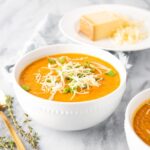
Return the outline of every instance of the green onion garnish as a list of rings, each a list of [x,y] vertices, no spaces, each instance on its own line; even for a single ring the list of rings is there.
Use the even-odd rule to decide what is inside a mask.
[[[66,62],[66,58],[63,56],[61,57],[59,57],[58,60],[61,64],[64,64]]]
[[[86,68],[90,67],[90,64],[87,60],[84,64],[85,69]]]
[[[70,77],[65,77],[66,80],[70,81],[74,80]]]
[[[57,62],[52,58],[48,58],[48,62],[51,64],[55,64]]]
[[[81,88],[86,89],[87,88],[87,84],[83,84],[85,85]]]
[[[51,80],[49,79],[47,79],[46,82],[51,83]]]
[[[110,70],[110,71],[105,74],[112,77],[116,75],[116,73],[112,70]]]
[[[27,85],[23,85],[21,86],[25,91],[29,91],[30,89],[31,88]]]
[[[84,77],[84,74],[80,73],[78,75],[79,79],[80,78]]]
[[[63,89],[63,93],[65,94],[70,93],[70,89],[71,88],[67,87]]]
[[[97,70],[95,68],[91,68],[91,72],[95,72]]]

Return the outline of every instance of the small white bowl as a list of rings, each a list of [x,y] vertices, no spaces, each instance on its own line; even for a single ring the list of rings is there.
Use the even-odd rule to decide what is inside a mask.
[[[149,146],[142,141],[142,140],[135,132],[132,125],[133,119],[134,114],[141,104],[142,105],[146,100],[150,99],[150,88],[141,92],[133,98],[132,99],[128,105],[126,110],[125,117],[125,122],[124,124],[126,136],[127,142],[130,150],[150,150],[150,146]]]
[[[13,75],[15,92],[18,98],[20,104],[26,113],[30,115],[33,119],[42,124],[49,127],[59,130],[79,130],[91,127],[101,122],[110,116],[116,108],[121,100],[123,94],[125,90],[126,84],[126,71],[124,67],[120,61],[116,57],[109,53],[94,47],[89,46],[85,46],[73,44],[55,44],[57,45],[52,45],[42,48],[37,49],[27,54],[20,59],[15,66]],[[45,100],[41,98],[35,96],[23,90],[18,83],[18,80],[21,72],[25,67],[33,62],[38,59],[48,55],[58,54],[59,53],[78,53],[87,54],[93,56],[98,57],[106,61],[114,66],[120,74],[121,82],[119,86],[116,90],[104,97],[89,101],[81,102],[60,102]]]

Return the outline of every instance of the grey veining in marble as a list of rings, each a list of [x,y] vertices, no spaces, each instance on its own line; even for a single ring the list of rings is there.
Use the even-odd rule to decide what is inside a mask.
[[[12,85],[10,82],[10,76],[7,75],[2,68],[9,60],[14,58],[19,57],[23,50],[26,43],[30,38],[38,24],[44,19],[47,14],[49,14],[48,16],[51,21],[51,24],[46,26],[40,33],[41,37],[47,39],[46,43],[70,42],[66,39],[65,39],[59,31],[57,25],[58,21],[63,14],[75,8],[91,4],[114,3],[118,3],[131,5],[144,8],[146,9],[150,9],[150,1],[146,0],[140,1],[142,0],[0,0],[0,62],[1,66],[0,73],[0,89],[2,89],[8,94],[15,96],[13,92]],[[41,150],[129,150],[126,142],[123,123],[124,123],[124,115],[126,107],[130,99],[136,94],[140,91],[149,87],[150,87],[150,50],[144,50],[146,51],[132,52],[129,53],[130,58],[129,61],[133,66],[128,72],[127,88],[124,96],[121,103],[112,116],[102,123],[92,128],[81,131],[73,132],[61,132],[52,130],[41,126],[33,122],[33,126],[38,132],[41,137],[40,144]],[[23,112],[15,98],[15,112],[17,112],[17,118],[21,120]],[[0,130],[3,135],[8,135],[7,130],[0,119]],[[27,48],[31,49],[39,46],[34,44]],[[49,28],[50,33],[43,33]],[[26,148],[29,150],[32,148],[28,147]],[[42,45],[46,44],[43,42]]]

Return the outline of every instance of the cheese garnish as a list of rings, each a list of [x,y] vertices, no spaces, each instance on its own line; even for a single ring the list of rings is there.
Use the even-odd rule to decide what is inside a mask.
[[[76,94],[88,94],[90,90],[90,87],[97,87],[101,86],[102,74],[105,73],[109,72],[111,69],[99,63],[95,62],[90,62],[90,63],[85,61],[87,59],[86,57],[75,59],[66,56],[62,56],[57,58],[52,57],[48,58],[49,63],[47,67],[43,67],[49,71],[46,75],[42,75],[41,71],[41,67],[38,72],[35,75],[35,79],[37,83],[41,85],[41,89],[43,92],[47,92],[51,94],[50,95],[49,99],[52,100],[57,92],[64,93],[64,94],[71,93],[72,95],[71,99],[73,99]],[[80,61],[83,60],[85,60],[84,61]]]
[[[148,34],[147,33],[142,24],[140,23],[133,22],[129,21],[127,26],[119,28],[114,32],[113,36],[112,36],[114,41],[118,44],[121,45],[125,43],[134,44],[146,38]]]

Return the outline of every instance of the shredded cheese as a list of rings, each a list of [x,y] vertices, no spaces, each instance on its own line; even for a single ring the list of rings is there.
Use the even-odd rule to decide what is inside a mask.
[[[41,75],[41,67],[39,70],[35,75],[35,81],[41,85],[41,89],[43,92],[47,92],[51,94],[50,95],[49,99],[52,100],[57,92],[64,93],[72,93],[72,95],[71,99],[73,99],[76,94],[88,94],[90,89],[90,87],[97,87],[101,86],[102,74],[103,72],[106,73],[111,70],[111,69],[96,62],[92,62],[84,64],[82,60],[88,59],[86,58],[72,59],[66,56],[62,56],[58,58],[48,58],[49,62],[46,68],[49,72],[45,75]],[[76,61],[79,60],[81,61]]]
[[[147,33],[142,24],[141,23],[137,23],[129,21],[127,26],[123,27],[120,28],[115,31],[112,37],[113,37],[113,39],[117,44],[121,45],[125,43],[134,44],[146,38],[147,37]]]

